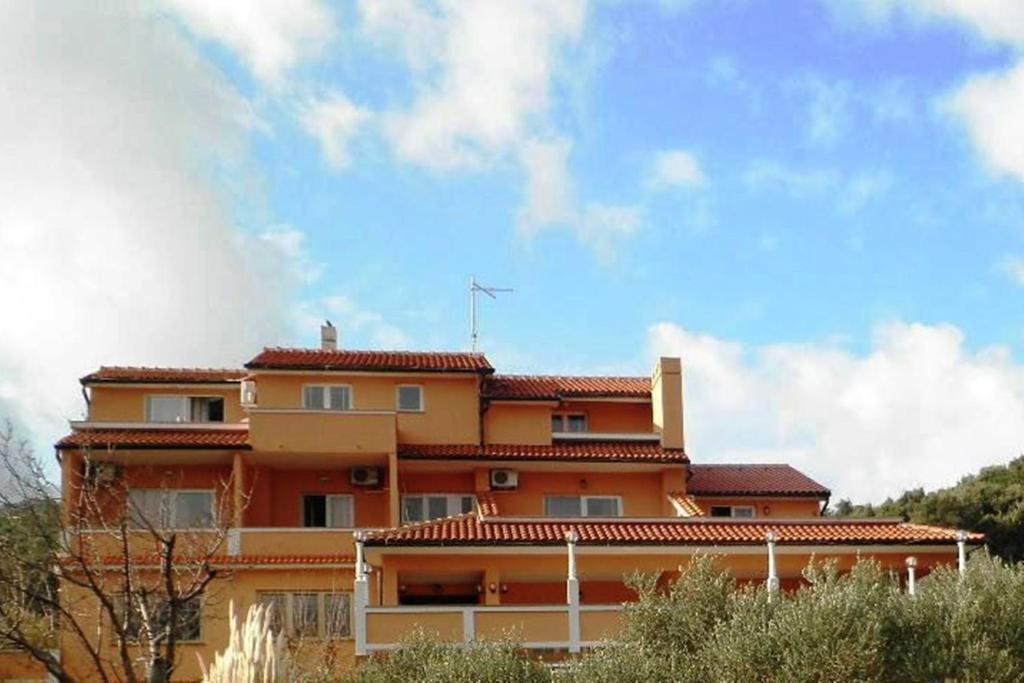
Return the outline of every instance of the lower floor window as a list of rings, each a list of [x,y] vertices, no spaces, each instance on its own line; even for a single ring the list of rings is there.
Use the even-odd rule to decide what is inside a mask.
[[[719,506],[710,506],[710,517],[754,518],[755,514],[753,506],[740,506],[723,505]]]
[[[338,592],[298,591],[294,592],[268,592],[260,594],[260,603],[271,608],[271,628],[274,633],[284,633],[288,636],[302,638],[346,638],[351,636],[351,594]]]
[[[130,600],[122,596],[116,599],[115,605],[125,627],[125,635],[130,641],[151,640],[158,642],[167,640],[170,624],[170,606],[167,602],[152,598],[147,600],[145,613],[151,616],[150,628],[146,630],[140,598],[134,597]],[[177,642],[199,642],[202,636],[202,611],[201,600],[198,596],[178,605],[177,622],[174,633]]]

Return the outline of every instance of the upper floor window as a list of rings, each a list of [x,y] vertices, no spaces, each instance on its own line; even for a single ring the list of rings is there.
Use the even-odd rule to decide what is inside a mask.
[[[615,496],[567,496],[558,495],[545,497],[545,515],[553,517],[619,517],[622,513],[621,497]]]
[[[277,592],[260,594],[259,599],[262,604],[271,608],[271,630],[275,635],[283,632],[289,636],[323,638],[346,638],[351,636],[351,594],[342,592],[314,592]]]
[[[471,512],[476,504],[474,495],[456,494],[428,494],[426,495],[410,495],[402,496],[402,512],[403,522],[415,522],[441,518]]]
[[[751,518],[755,517],[755,510],[753,506],[743,506],[721,505],[719,506],[710,506],[709,512],[711,517],[723,517],[746,518]]]
[[[352,388],[348,385],[305,385],[303,389],[303,408],[321,410],[346,411],[352,409]]]
[[[424,410],[423,391],[423,387],[418,385],[399,385],[397,388],[396,404],[397,402],[397,410],[403,412],[420,412]]]
[[[224,398],[211,396],[152,395],[147,397],[146,406],[146,415],[147,421],[154,422],[224,422]]]
[[[552,432],[557,433],[580,433],[588,431],[586,415],[581,413],[556,413],[552,415]]]
[[[130,525],[136,528],[146,528],[150,526],[157,528],[190,529],[213,528],[215,520],[214,501],[214,492],[209,490],[186,490],[133,488],[128,490],[129,516]]]
[[[339,528],[354,528],[354,514],[353,495],[338,495],[310,494],[303,496],[303,526],[308,527]]]

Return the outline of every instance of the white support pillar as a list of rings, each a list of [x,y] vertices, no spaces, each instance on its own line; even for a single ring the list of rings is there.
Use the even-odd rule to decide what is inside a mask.
[[[358,530],[354,535],[356,551],[354,590],[353,594],[354,612],[354,628],[355,652],[357,656],[367,655],[366,638],[366,611],[369,601],[369,590],[364,561],[364,533]]]
[[[580,636],[580,610],[579,583],[576,564],[576,544],[579,536],[573,531],[568,531],[566,537],[568,558],[567,587],[568,620],[569,632],[569,652],[576,653],[581,651]]]
[[[774,532],[768,531],[765,536],[765,540],[767,548],[768,562],[768,574],[766,582],[766,586],[768,590],[768,598],[771,602],[779,589],[779,579],[777,573],[775,546],[777,538]]]
[[[907,591],[910,596],[914,596],[916,593],[916,575],[917,559],[913,556],[906,557],[906,565],[908,574],[907,585]]]
[[[956,538],[958,553],[958,570],[961,576],[966,572],[966,542],[969,534],[963,530],[958,530],[956,533]]]

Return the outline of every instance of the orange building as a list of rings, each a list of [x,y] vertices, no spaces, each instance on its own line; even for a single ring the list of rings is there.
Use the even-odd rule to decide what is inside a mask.
[[[105,367],[83,378],[89,417],[58,443],[66,501],[83,482],[86,456],[107,481],[121,482],[140,509],[161,509],[161,523],[180,528],[228,527],[223,550],[215,559],[230,575],[197,603],[175,678],[198,679],[197,652],[207,660],[227,643],[226,605],[275,604],[281,628],[290,634],[328,643],[344,665],[395,645],[417,627],[458,643],[510,633],[526,646],[541,651],[576,652],[617,633],[622,602],[631,598],[622,577],[638,570],[670,577],[696,553],[714,553],[739,579],[794,586],[811,556],[835,558],[842,568],[867,554],[902,574],[911,555],[922,573],[938,563],[951,563],[980,537],[958,538],[956,531],[885,520],[840,521],[821,516],[830,491],[787,465],[709,465],[691,462],[684,447],[683,376],[679,358],[661,358],[650,377],[501,376],[481,354],[336,350],[328,327],[322,349],[265,349],[238,370]],[[67,637],[61,653],[69,663],[78,655]]]

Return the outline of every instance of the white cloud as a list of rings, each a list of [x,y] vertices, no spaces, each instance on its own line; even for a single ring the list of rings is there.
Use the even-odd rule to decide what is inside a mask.
[[[0,203],[0,308],[6,321],[0,341],[0,410],[8,410],[42,442],[59,436],[65,418],[79,418],[81,401],[75,379],[100,364],[238,364],[265,342],[277,342],[290,322],[287,301],[300,278],[301,236],[292,229],[271,230],[261,240],[234,228],[232,196],[214,185],[210,165],[244,179],[247,175],[248,104],[170,23],[148,12],[105,5],[102,12],[80,3],[0,3],[0,87],[4,102],[0,110],[0,183],[5,198]],[[260,196],[246,193],[241,200],[258,205]],[[232,192],[248,192],[244,180]]]
[[[350,164],[349,145],[352,139],[370,118],[369,111],[354,104],[339,93],[334,93],[325,99],[310,101],[303,106],[299,114],[299,120],[304,129],[319,142],[329,164],[336,169],[346,168]]]
[[[630,205],[615,205],[594,203],[588,205],[576,227],[577,235],[581,241],[591,247],[603,262],[608,263],[615,259],[616,249],[624,238],[631,236],[640,230],[643,222],[643,212],[639,207]]]
[[[847,17],[853,13],[875,25],[887,24],[897,17],[904,17],[914,21],[952,21],[964,24],[983,38],[993,41],[1024,45],[1024,5],[1017,0],[827,0],[830,6]]]
[[[1004,72],[980,75],[969,78],[946,102],[947,108],[962,120],[978,154],[992,168],[998,172],[1008,174],[1024,182],[1024,59],[1013,68]]]
[[[400,328],[387,320],[379,313],[362,308],[351,297],[341,294],[335,294],[310,302],[305,302],[297,308],[294,322],[297,329],[311,331],[316,331],[325,320],[329,320],[338,330],[338,343],[340,348],[345,348],[350,342],[351,336],[355,336],[360,342],[375,348],[402,350],[413,348],[412,338]]]
[[[413,69],[417,98],[410,108],[389,113],[385,128],[399,158],[437,170],[485,165],[516,151],[519,145],[547,130],[551,88],[561,47],[578,39],[584,23],[586,4],[585,0],[524,0],[520,2],[481,1],[468,3],[442,0],[430,14],[406,2],[388,2],[386,8],[374,9],[374,3],[365,2],[360,5],[366,31],[401,43]],[[427,49],[424,36],[434,37],[440,49]],[[411,16],[408,24],[399,20]]]
[[[1000,270],[1017,285],[1024,286],[1024,258],[1017,256],[1006,256],[998,265]]]
[[[891,188],[894,182],[891,174],[884,170],[857,173],[849,178],[839,196],[839,209],[846,214],[853,214],[858,212],[874,200],[888,192]]]
[[[851,93],[849,84],[841,81],[831,82],[818,77],[806,77],[799,80],[794,86],[808,97],[806,136],[811,143],[826,146],[834,145],[850,126]]]
[[[797,198],[803,198],[821,194],[835,187],[840,179],[835,171],[821,169],[803,170],[793,168],[781,162],[765,159],[756,159],[748,164],[743,176],[745,184],[753,190],[783,192]]]
[[[656,188],[675,187],[699,187],[705,185],[707,181],[705,174],[697,158],[690,152],[683,150],[667,150],[656,153],[648,180],[649,185]]]
[[[576,197],[572,179],[568,167],[568,160],[572,145],[568,139],[559,138],[550,140],[528,140],[521,146],[519,159],[525,174],[525,199],[519,215],[519,231],[529,237],[547,227],[572,225],[577,219]]]
[[[685,367],[687,448],[694,462],[789,462],[832,487],[835,496],[874,501],[916,486],[934,488],[953,484],[966,473],[1016,457],[1024,443],[1024,370],[1002,346],[973,351],[965,348],[963,333],[955,326],[894,323],[878,326],[870,349],[861,355],[831,344],[790,344],[747,346],[692,332],[670,323],[660,323],[649,328],[648,341],[650,355],[681,355]]]
[[[218,42],[235,52],[257,78],[272,86],[280,86],[287,71],[306,59],[317,56],[333,37],[336,31],[333,14],[320,0],[219,0],[161,0],[162,4],[178,14],[188,27],[199,37]]]

